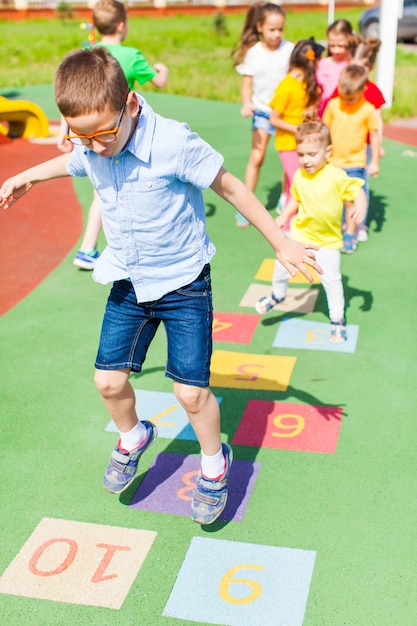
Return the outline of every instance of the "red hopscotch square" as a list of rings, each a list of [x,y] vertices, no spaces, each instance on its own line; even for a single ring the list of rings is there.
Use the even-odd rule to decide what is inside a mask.
[[[250,400],[246,407],[232,443],[241,445],[302,451],[331,454],[335,453],[343,411],[341,407],[304,405],[292,403],[278,402],[271,402],[260,400]]]
[[[249,344],[261,316],[253,314],[219,313],[214,313],[212,332],[213,340],[243,344]]]

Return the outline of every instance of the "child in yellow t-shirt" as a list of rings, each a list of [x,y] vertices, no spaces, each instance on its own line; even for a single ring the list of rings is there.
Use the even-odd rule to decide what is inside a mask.
[[[275,221],[281,228],[290,216],[297,212],[291,223],[291,237],[299,242],[313,244],[320,248],[314,253],[323,270],[321,278],[327,299],[331,324],[330,342],[342,342],[346,340],[346,329],[344,315],[345,303],[340,265],[342,242],[342,218],[344,202],[348,216],[357,224],[361,223],[366,210],[366,197],[362,187],[364,182],[357,178],[351,177],[340,168],[328,163],[332,150],[329,128],[322,122],[316,120],[303,122],[296,131],[295,138],[300,167],[295,173],[291,187],[291,197],[284,211]],[[271,296],[261,298],[255,305],[256,311],[261,314],[267,313],[285,299],[290,275],[280,262],[276,260],[274,271]]]
[[[326,107],[323,116],[324,123],[329,126],[333,145],[333,151],[330,159],[331,163],[344,169],[351,176],[361,178],[364,182],[366,192],[367,184],[367,140],[369,136],[371,159],[368,169],[369,175],[375,177],[379,174],[380,142],[378,128],[378,119],[373,105],[365,99],[364,93],[369,74],[364,67],[351,64],[344,68],[340,77],[338,89],[339,96],[330,100]],[[357,224],[346,214],[346,228],[343,238],[343,252],[353,253],[357,246]]]
[[[279,154],[285,176],[286,186],[284,191],[287,202],[290,196],[290,188],[293,176],[299,165],[294,136],[296,129],[306,116],[311,117],[315,113],[318,106],[321,91],[316,81],[316,63],[325,48],[314,41],[312,37],[296,44],[291,54],[288,73],[276,88],[270,104],[271,109],[270,120],[271,125],[276,128],[275,141],[275,147]],[[289,223],[285,228],[289,229]]]

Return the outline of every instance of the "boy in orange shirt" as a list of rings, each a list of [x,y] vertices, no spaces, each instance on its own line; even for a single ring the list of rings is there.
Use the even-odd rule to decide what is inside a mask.
[[[323,121],[330,129],[332,139],[333,151],[330,161],[333,165],[343,168],[350,176],[360,178],[367,182],[366,170],[367,164],[367,138],[369,132],[371,152],[371,160],[368,170],[370,176],[376,177],[379,173],[380,142],[378,132],[378,121],[374,106],[365,100],[364,93],[367,77],[365,68],[351,64],[342,71],[338,88],[339,96],[329,101],[323,115]],[[357,225],[346,215],[346,230],[343,236],[343,252],[351,253],[357,249]]]

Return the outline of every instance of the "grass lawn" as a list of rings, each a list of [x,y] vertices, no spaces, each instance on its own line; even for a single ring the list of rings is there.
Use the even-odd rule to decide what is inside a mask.
[[[212,16],[181,16],[169,18],[130,18],[129,23],[129,34],[125,44],[141,49],[150,62],[163,61],[170,69],[170,79],[164,91],[171,94],[231,102],[240,102],[240,76],[233,69],[230,53],[239,36],[244,18],[243,14],[224,17],[220,24],[220,28],[216,28],[216,19]],[[68,51],[81,46],[86,38],[86,31],[80,29],[80,20],[51,20],[33,20],[22,22],[0,21],[0,34],[3,58],[9,60],[3,66],[0,78],[0,88],[52,83],[57,64]],[[398,46],[393,108],[383,113],[385,121],[414,115],[413,105],[417,100],[417,71],[416,54]],[[327,11],[292,12],[288,10],[285,35],[288,40],[295,41],[314,35],[319,41],[325,39]],[[351,9],[337,12],[335,18],[346,17],[356,29],[361,9]],[[150,85],[144,85],[143,91],[156,90]]]

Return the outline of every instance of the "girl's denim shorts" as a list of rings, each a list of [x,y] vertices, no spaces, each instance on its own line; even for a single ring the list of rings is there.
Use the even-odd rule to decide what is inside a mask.
[[[277,130],[270,123],[270,115],[263,111],[259,110],[255,110],[253,114],[252,123],[252,130],[260,129],[266,132],[271,136],[275,136]]]
[[[212,327],[213,317],[210,267],[208,263],[197,278],[191,283],[165,295],[157,301],[138,304],[132,284],[129,280],[116,281],[113,285],[106,306],[102,327],[98,352],[95,365],[97,369],[111,370],[128,369],[137,372],[141,371],[149,347],[161,322],[165,328],[167,339],[167,357],[165,375],[180,383],[196,386],[205,387],[209,385],[210,364],[212,349]]]

